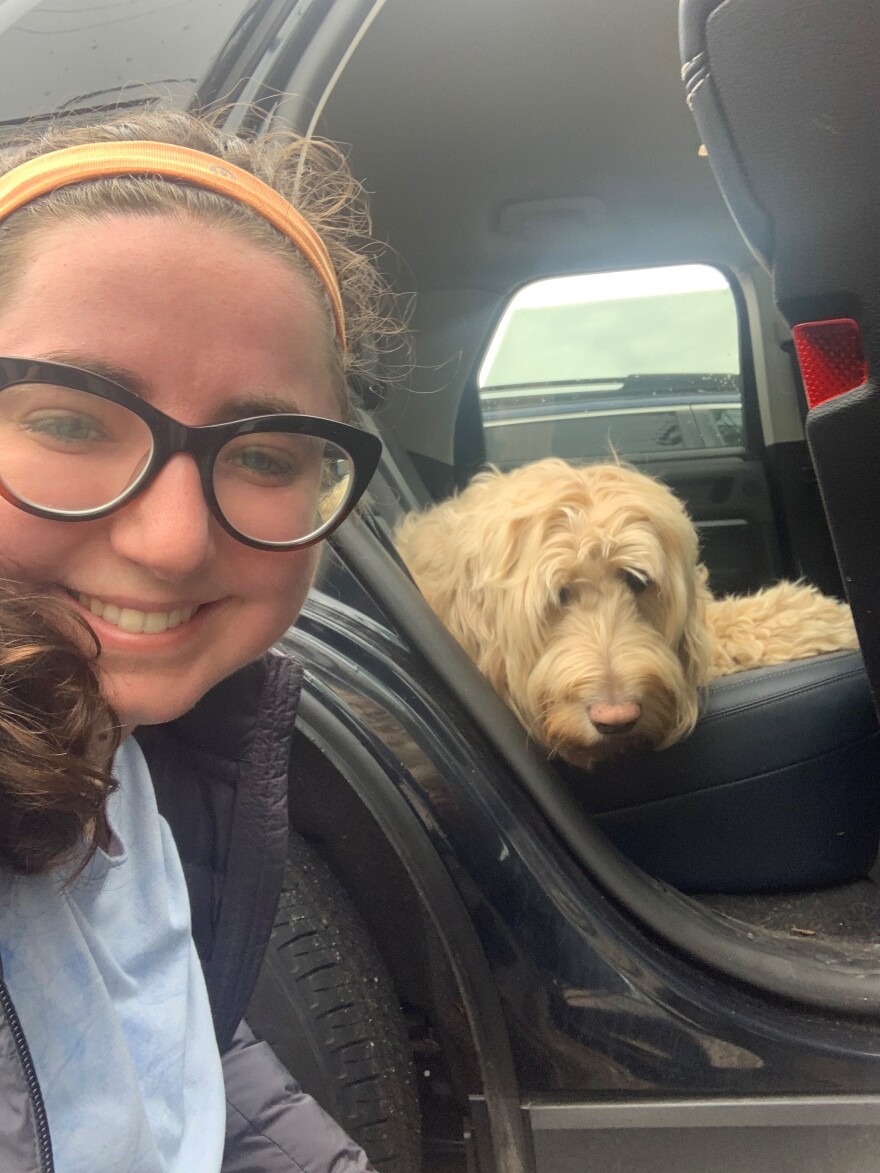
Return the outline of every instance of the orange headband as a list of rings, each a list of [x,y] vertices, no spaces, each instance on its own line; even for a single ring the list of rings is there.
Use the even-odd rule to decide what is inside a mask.
[[[340,343],[345,350],[345,322],[341,296],[331,260],[324,244],[317,233],[298,211],[274,189],[248,172],[217,157],[190,148],[149,141],[116,141],[74,146],[33,158],[0,177],[0,221],[38,197],[61,187],[93,179],[122,175],[147,174],[182,180],[233,199],[253,209],[291,241],[317,275],[330,302]]]

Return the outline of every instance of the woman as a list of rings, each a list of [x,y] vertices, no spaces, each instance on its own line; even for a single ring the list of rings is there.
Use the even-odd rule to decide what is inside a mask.
[[[265,652],[295,619],[315,575],[320,541],[352,508],[379,460],[376,440],[347,424],[346,384],[361,357],[386,328],[376,309],[383,286],[363,247],[364,214],[343,161],[331,148],[298,140],[244,142],[179,112],[145,113],[102,126],[54,130],[6,152],[0,179],[0,494],[0,552],[25,584],[65,601],[98,638],[101,687],[122,728],[110,798],[70,821],[68,842],[35,869],[20,865],[45,846],[39,819],[0,874],[0,1167],[7,1173],[36,1170],[204,1173],[285,1170],[367,1170],[367,1158],[297,1086],[242,1022],[274,916],[285,856],[287,756],[299,685],[298,666]]]

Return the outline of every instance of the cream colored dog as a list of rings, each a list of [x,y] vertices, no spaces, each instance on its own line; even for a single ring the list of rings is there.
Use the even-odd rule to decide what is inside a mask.
[[[699,562],[697,533],[681,502],[660,482],[617,463],[578,467],[550,458],[505,473],[483,472],[458,496],[402,521],[396,534],[397,547],[428,602],[532,735],[550,751],[583,768],[641,743],[663,749],[687,735],[696,723],[701,690],[714,676],[858,646],[849,608],[808,586],[785,582],[750,596],[713,599],[706,586],[707,572]]]

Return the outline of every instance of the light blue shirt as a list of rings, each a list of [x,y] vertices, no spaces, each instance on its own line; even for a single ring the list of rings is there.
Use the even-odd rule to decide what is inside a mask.
[[[45,1101],[57,1173],[219,1173],[225,1134],[225,1098],[222,1072],[202,970],[192,940],[189,902],[180,860],[168,826],[158,812],[148,768],[137,743],[129,737],[117,753],[113,769],[119,785],[107,804],[112,837],[108,852],[99,851],[69,889],[63,890],[58,876],[24,877],[0,873],[0,949],[5,979],[25,1034]]]

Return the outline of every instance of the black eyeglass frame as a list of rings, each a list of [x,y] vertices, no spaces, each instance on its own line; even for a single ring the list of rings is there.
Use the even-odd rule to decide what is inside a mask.
[[[149,427],[153,442],[153,454],[136,480],[109,504],[93,510],[69,512],[37,506],[16,496],[0,478],[0,495],[16,507],[43,519],[75,522],[102,519],[121,508],[149,487],[171,457],[182,452],[191,456],[198,467],[202,489],[209,511],[226,532],[245,545],[262,550],[283,551],[309,547],[329,536],[354,509],[377,469],[383,447],[378,437],[355,426],[328,419],[291,413],[266,415],[201,426],[188,426],[165,414],[123,386],[87,370],[65,364],[0,355],[0,395],[11,386],[44,383],[92,394],[129,410]],[[351,458],[354,473],[343,505],[328,522],[307,537],[286,542],[264,542],[241,533],[228,522],[218,502],[213,485],[213,467],[220,450],[233,438],[270,432],[284,432],[310,436],[334,443]]]

